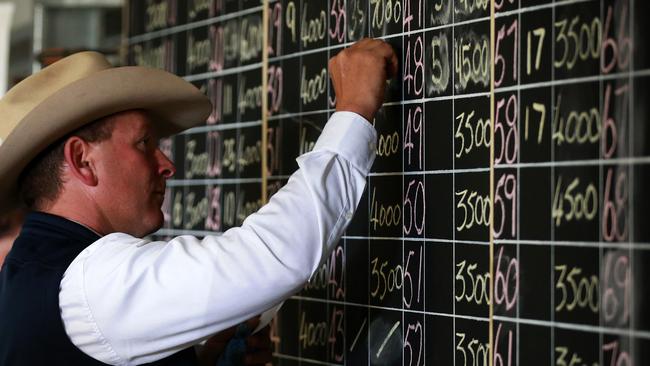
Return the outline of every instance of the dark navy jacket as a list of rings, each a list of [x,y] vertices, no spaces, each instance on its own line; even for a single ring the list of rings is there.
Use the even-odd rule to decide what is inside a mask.
[[[67,267],[82,250],[97,240],[99,236],[83,226],[60,217],[43,213],[30,213],[27,217],[22,230],[7,257],[0,273],[0,366],[63,365],[104,365],[85,354],[72,344],[65,332],[61,318],[58,299],[60,283]],[[197,365],[194,351],[191,347],[151,365]]]

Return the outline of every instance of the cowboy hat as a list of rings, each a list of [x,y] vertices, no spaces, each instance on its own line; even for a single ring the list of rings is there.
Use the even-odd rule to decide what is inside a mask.
[[[132,109],[143,109],[149,113],[160,136],[165,137],[204,122],[212,110],[209,100],[197,88],[177,76],[161,70],[135,66],[112,67],[102,54],[94,52],[81,52],[62,59],[17,84],[0,101],[0,211],[18,206],[18,180],[21,173],[31,160],[57,140],[86,124],[105,116]]]

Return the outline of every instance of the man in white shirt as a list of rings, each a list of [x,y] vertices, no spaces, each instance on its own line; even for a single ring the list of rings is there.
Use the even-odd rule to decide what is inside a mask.
[[[174,174],[175,167],[157,147],[158,138],[181,131],[205,120],[212,108],[206,98],[190,84],[166,72],[138,67],[112,68],[99,53],[81,53],[59,61],[15,86],[0,102],[0,200],[0,210],[16,206],[19,195],[32,210],[0,273],[0,365],[52,364],[81,365],[101,364],[128,365],[148,363],[163,365],[188,365],[197,363],[190,347],[216,334],[269,310],[300,289],[334,246],[348,224],[364,190],[366,176],[374,160],[376,133],[369,122],[382,103],[386,79],[397,73],[397,57],[384,41],[365,39],[331,58],[329,68],[337,99],[337,112],[333,114],[312,151],[298,158],[299,169],[261,210],[247,218],[241,227],[201,240],[187,235],[166,242],[153,242],[140,238],[159,229],[163,221],[161,210],[166,180]]]

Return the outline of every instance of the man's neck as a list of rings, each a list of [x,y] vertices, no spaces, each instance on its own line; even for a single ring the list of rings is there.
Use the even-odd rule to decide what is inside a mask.
[[[105,224],[106,220],[102,220],[102,216],[100,211],[96,209],[95,202],[77,202],[68,200],[65,196],[61,196],[53,203],[41,208],[43,212],[59,216],[74,222],[92,231],[98,235],[103,236],[108,234],[112,231],[105,229],[109,226]]]

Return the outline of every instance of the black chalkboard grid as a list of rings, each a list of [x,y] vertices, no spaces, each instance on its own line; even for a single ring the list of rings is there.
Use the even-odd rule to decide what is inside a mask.
[[[170,181],[165,204],[165,226],[155,237],[164,238],[179,234],[207,235],[237,225],[262,203],[262,187],[270,197],[296,169],[295,157],[312,149],[337,100],[327,76],[327,60],[362,37],[379,37],[393,45],[400,59],[400,74],[388,84],[385,102],[372,123],[378,131],[377,157],[356,215],[337,248],[300,293],[288,300],[274,321],[272,331],[275,365],[610,365],[650,365],[650,319],[644,310],[650,299],[644,280],[649,267],[650,233],[644,224],[650,216],[646,186],[650,181],[650,156],[647,100],[650,87],[650,55],[642,39],[648,32],[648,4],[639,0],[274,0],[142,0],[128,2],[128,63],[168,69],[194,83],[210,97],[216,107],[206,124],[161,143],[178,167],[177,177]],[[266,172],[262,175],[262,156],[266,155]],[[262,112],[262,98],[268,102],[267,111]],[[269,27],[262,26],[266,9]]]
[[[206,124],[188,131],[165,142],[169,155],[173,157],[178,169],[176,176],[169,182],[164,210],[166,220],[164,228],[157,234],[163,237],[184,233],[202,236],[212,232],[221,232],[231,227],[240,225],[244,218],[261,206],[262,158],[262,111],[263,5],[258,1],[240,0],[201,1],[197,0],[149,0],[128,2],[129,23],[128,63],[161,68],[185,77],[209,96],[215,107]]]

